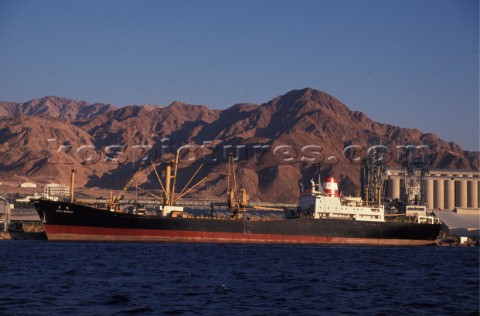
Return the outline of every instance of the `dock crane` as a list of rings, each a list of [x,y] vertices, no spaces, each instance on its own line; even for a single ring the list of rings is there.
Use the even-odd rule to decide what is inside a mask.
[[[361,195],[367,206],[380,206],[384,195],[385,186],[384,183],[384,178],[386,174],[386,167],[385,160],[383,156],[384,154],[378,148],[374,148],[374,150],[363,159],[361,163],[360,181],[362,190]]]
[[[415,148],[408,148],[405,157],[405,159],[402,164],[401,175],[401,201],[406,205],[416,205],[425,204],[425,178],[429,173],[429,169],[433,156],[425,153],[415,153]]]

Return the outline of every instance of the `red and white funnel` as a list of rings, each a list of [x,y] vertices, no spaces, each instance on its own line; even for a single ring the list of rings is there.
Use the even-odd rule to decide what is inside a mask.
[[[329,196],[335,197],[339,197],[339,193],[337,179],[332,177],[328,177],[325,180],[324,184],[323,182],[323,189],[326,195]]]

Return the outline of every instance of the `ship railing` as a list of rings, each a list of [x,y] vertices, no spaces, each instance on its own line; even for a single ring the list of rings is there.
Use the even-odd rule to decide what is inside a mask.
[[[197,199],[180,199],[174,204],[181,206],[209,206],[213,203],[221,203],[225,201],[222,199],[217,199],[214,198],[210,199],[201,200]],[[264,202],[250,202],[249,205],[254,206],[262,207],[279,208],[294,208],[298,206],[295,204],[284,203]],[[142,199],[137,200],[131,199],[124,199],[121,204],[134,204],[134,203],[147,205],[150,206],[163,205],[158,201],[154,200]],[[108,200],[99,198],[83,198],[76,201],[86,204],[108,204]]]

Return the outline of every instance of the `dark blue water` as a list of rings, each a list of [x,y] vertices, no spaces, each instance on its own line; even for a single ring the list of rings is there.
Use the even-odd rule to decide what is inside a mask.
[[[361,315],[479,315],[479,247],[376,247],[269,245],[181,244],[169,243],[69,243],[34,241],[5,241],[0,243],[0,315],[128,315],[132,314],[163,315]]]

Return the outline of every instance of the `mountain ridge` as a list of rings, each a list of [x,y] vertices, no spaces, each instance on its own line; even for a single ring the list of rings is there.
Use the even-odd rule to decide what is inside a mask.
[[[133,105],[119,108],[110,104],[92,103],[50,96],[21,103],[0,102],[0,179],[20,174],[40,182],[49,182],[53,178],[68,183],[70,166],[74,165],[79,174],[76,178],[80,186],[120,189],[129,179],[142,157],[160,161],[169,155],[162,155],[167,147],[188,145],[208,159],[216,155],[218,162],[207,164],[200,173],[209,177],[208,185],[197,190],[198,194],[224,195],[226,188],[226,151],[232,146],[237,146],[237,154],[245,159],[238,161],[238,185],[244,187],[254,200],[296,202],[298,180],[310,178],[318,163],[323,164],[323,172],[337,176],[346,193],[355,193],[358,189],[359,166],[347,160],[346,150],[350,146],[361,146],[365,152],[371,145],[383,145],[395,156],[390,163],[391,167],[400,167],[402,146],[427,146],[435,155],[432,168],[478,169],[479,153],[464,150],[455,143],[443,141],[433,133],[424,133],[419,130],[375,122],[361,112],[351,110],[332,95],[310,88],[288,91],[263,104],[238,103],[224,110],[213,110],[203,105],[191,105],[176,100],[167,106],[155,105]],[[145,176],[142,185],[147,188],[153,188],[157,185],[155,177]],[[194,167],[187,164],[181,167],[187,172]],[[191,155],[185,151],[184,159]],[[292,159],[287,163],[281,159]]]
[[[53,117],[57,117],[71,120],[74,119],[88,119],[95,115],[100,115],[116,109],[116,107],[110,104],[96,103],[92,104],[85,101],[77,101],[65,98],[53,96],[46,96],[38,99],[33,99],[29,101],[21,103],[9,102],[4,102],[0,101],[0,116],[7,116],[7,117],[23,115]]]

